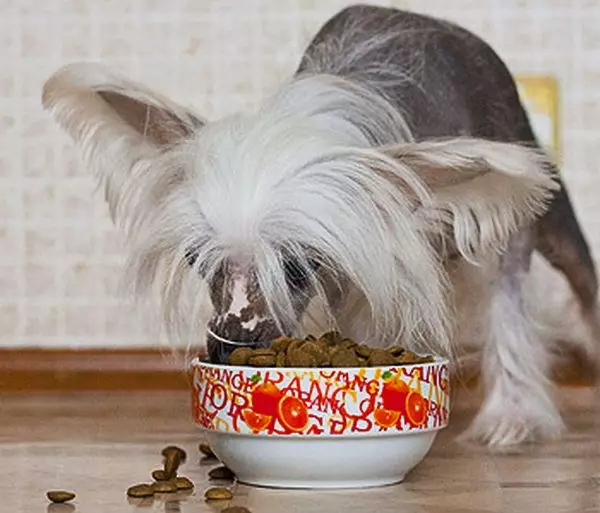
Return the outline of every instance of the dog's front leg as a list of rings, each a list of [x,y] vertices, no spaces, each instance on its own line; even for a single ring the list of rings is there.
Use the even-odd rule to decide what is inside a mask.
[[[488,337],[484,346],[481,363],[482,384],[484,388],[484,403],[463,438],[484,442],[491,446],[503,446],[517,444],[522,442],[556,437],[563,431],[564,426],[551,394],[551,385],[549,377],[549,349],[536,331],[534,321],[528,314],[525,288],[531,255],[530,234],[519,234],[511,243],[506,254],[500,259],[500,274],[493,286],[489,307]]]

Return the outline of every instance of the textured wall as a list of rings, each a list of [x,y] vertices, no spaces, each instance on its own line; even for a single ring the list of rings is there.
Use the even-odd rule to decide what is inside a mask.
[[[41,111],[39,97],[43,81],[61,65],[76,60],[102,60],[182,101],[200,106],[209,118],[224,115],[254,102],[292,72],[308,39],[329,16],[350,2],[335,0],[0,0],[0,239],[0,345],[87,346],[117,346],[147,344],[134,317],[118,297],[116,288],[122,256],[117,236],[108,219],[107,210],[69,142]],[[600,130],[600,0],[401,0],[379,3],[418,10],[458,21],[490,41],[516,74],[552,74],[558,78],[561,92],[561,126],[564,174],[596,254],[600,256],[600,202],[597,158]]]

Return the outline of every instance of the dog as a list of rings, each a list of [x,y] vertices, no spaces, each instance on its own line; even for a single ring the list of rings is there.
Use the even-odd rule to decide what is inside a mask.
[[[582,322],[595,334],[598,285],[593,261],[558,170],[537,142],[510,72],[492,48],[475,35],[454,24],[423,15],[382,7],[355,5],[342,10],[325,23],[308,46],[293,77],[254,110],[214,122],[98,64],[75,63],[56,72],[44,85],[43,105],[80,148],[86,162],[103,186],[111,215],[125,235],[129,255],[124,277],[143,306],[158,309],[161,330],[170,340],[187,342],[205,338],[211,358],[222,362],[237,344],[262,345],[281,335],[305,334],[308,330],[333,328],[373,346],[404,345],[410,349],[448,355],[456,362],[461,354],[475,354],[480,362],[484,401],[464,437],[496,448],[559,436],[565,429],[552,395],[550,378],[551,344],[540,335],[534,314],[535,298],[529,282],[531,257],[536,251],[566,277],[578,302]]]

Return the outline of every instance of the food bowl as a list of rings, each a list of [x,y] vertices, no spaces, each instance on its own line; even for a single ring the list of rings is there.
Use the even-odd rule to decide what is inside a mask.
[[[406,474],[426,456],[439,430],[447,425],[449,417],[449,377],[447,360],[441,359],[428,363],[382,367],[348,368],[263,368],[211,364],[196,358],[192,363],[193,379],[192,408],[195,422],[202,429],[209,444],[219,459],[234,472],[240,482],[253,485],[283,488],[348,488],[381,486],[403,481]]]

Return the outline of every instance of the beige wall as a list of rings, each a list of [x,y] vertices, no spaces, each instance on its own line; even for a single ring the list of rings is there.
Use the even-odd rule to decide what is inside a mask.
[[[102,60],[180,100],[200,106],[210,118],[250,105],[292,72],[308,39],[329,16],[349,2],[342,0],[0,0],[0,255],[0,345],[87,346],[121,346],[147,343],[130,312],[115,293],[122,257],[117,238],[99,195],[93,195],[93,184],[66,138],[54,127],[39,106],[40,89],[46,77],[64,63],[77,60]],[[489,40],[516,74],[552,74],[558,78],[562,98],[561,115],[564,174],[596,254],[600,256],[600,234],[597,229],[600,206],[598,164],[600,141],[600,0],[401,0],[379,3],[412,9],[454,19]]]

